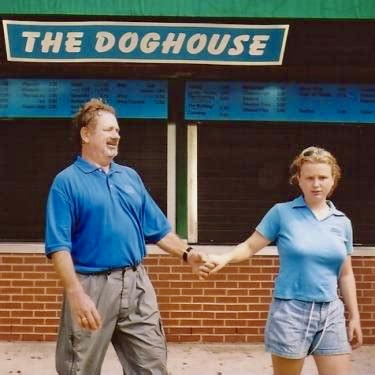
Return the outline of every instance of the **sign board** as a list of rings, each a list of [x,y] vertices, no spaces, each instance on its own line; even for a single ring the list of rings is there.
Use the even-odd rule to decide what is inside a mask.
[[[282,65],[283,57],[289,25],[258,25],[224,24],[176,23],[137,22],[54,22],[3,20],[3,25],[6,48],[7,61],[40,62],[118,62],[151,63],[215,64],[224,65]]]
[[[375,85],[353,84],[284,83],[244,82],[190,81],[186,83],[185,102],[185,120],[242,120],[300,122],[364,123],[375,123]]]
[[[103,99],[110,105],[114,107],[119,118],[143,118],[166,119],[168,114],[168,100],[167,81],[155,80],[85,80],[73,79],[69,80],[57,79],[0,79],[0,117],[45,117],[49,118],[64,117],[72,117],[83,103],[94,97],[99,97]]]

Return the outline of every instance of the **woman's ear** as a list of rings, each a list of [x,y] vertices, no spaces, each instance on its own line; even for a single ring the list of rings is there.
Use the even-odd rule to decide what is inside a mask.
[[[296,184],[299,188],[301,188],[300,185],[300,176],[297,174],[295,178]]]

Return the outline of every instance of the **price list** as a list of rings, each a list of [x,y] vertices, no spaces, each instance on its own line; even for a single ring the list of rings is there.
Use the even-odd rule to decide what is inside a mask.
[[[167,118],[168,108],[167,82],[160,80],[72,80],[4,79],[0,79],[0,117],[43,117],[47,118],[54,117],[70,117],[77,112],[82,104],[91,98],[101,98],[116,109],[119,118],[148,118],[163,119]]]
[[[187,83],[185,95],[185,119],[190,120],[245,120],[298,122],[359,123],[375,124],[375,85],[365,85],[282,83],[229,82],[193,81]]]

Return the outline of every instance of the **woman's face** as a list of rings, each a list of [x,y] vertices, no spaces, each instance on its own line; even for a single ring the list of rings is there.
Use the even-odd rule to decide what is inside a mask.
[[[334,184],[334,179],[332,173],[332,169],[330,165],[325,163],[320,163],[306,162],[302,165],[298,179],[298,183],[301,190],[307,203],[320,203],[323,201],[325,201],[331,190]]]

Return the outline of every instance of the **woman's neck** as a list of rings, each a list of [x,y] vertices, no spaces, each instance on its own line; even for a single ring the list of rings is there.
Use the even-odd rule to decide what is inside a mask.
[[[306,203],[315,216],[318,220],[322,220],[328,216],[330,212],[330,207],[327,202],[328,201],[325,201],[321,202],[314,202],[313,204],[309,204],[307,201]]]

